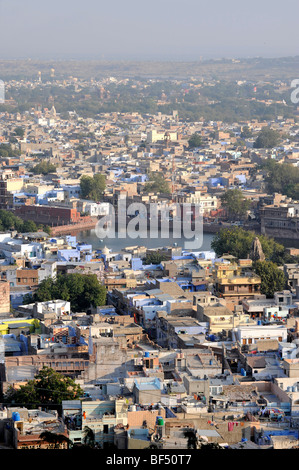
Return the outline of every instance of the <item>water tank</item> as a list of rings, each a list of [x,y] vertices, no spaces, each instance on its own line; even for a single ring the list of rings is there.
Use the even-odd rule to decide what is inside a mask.
[[[130,410],[131,411],[136,411],[136,405],[131,405]]]
[[[257,323],[257,325],[261,325],[262,324],[261,320],[258,320]]]
[[[150,357],[150,353],[149,352],[145,352],[144,355],[144,357],[149,358]]]
[[[18,412],[14,412],[13,411],[12,416],[13,421],[20,421],[20,414]]]
[[[159,426],[163,426],[164,425],[164,421],[162,417],[157,417],[157,425]]]

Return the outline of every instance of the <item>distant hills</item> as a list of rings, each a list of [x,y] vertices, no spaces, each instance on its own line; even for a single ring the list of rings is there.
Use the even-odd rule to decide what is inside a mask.
[[[118,78],[125,77],[129,78],[186,79],[192,77],[196,79],[237,80],[261,81],[290,80],[299,78],[299,56],[294,57],[233,59],[215,59],[189,62],[177,61],[141,61],[67,60],[40,61],[36,60],[0,60],[0,80],[29,80],[36,79],[38,72],[41,72],[43,81],[51,78],[51,69],[55,69],[55,78],[62,79],[71,76],[86,79],[92,78],[97,79],[112,76]]]

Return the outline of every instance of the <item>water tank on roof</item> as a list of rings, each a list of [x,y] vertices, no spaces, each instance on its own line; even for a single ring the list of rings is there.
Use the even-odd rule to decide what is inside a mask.
[[[144,355],[144,357],[149,358],[150,357],[150,353],[149,352],[145,352]]]
[[[12,416],[13,421],[20,421],[20,414],[18,412],[14,412],[13,411]]]
[[[157,420],[156,421],[158,426],[162,426],[164,425],[164,421],[162,417],[161,416],[157,416]]]

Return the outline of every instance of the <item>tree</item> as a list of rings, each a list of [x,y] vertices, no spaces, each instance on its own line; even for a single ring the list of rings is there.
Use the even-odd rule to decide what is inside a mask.
[[[19,126],[14,129],[14,134],[22,139],[23,139],[25,132],[23,128]]]
[[[242,139],[250,138],[252,136],[252,132],[248,126],[244,126],[242,129],[241,134],[240,134]]]
[[[93,430],[89,427],[87,426],[85,426],[83,430],[83,440],[84,444],[90,446],[90,447],[94,447],[95,443],[95,434]]]
[[[184,432],[184,436],[187,440],[187,448],[190,449],[197,449],[198,444],[197,439],[196,433],[194,430],[190,429],[191,430],[185,430]]]
[[[106,304],[106,287],[100,284],[95,274],[88,275],[77,273],[73,273],[65,276],[60,275],[55,279],[49,278],[45,279],[41,282],[33,296],[33,301],[40,301],[40,302],[58,299],[70,301],[72,310],[76,312],[86,311],[91,305],[95,307]]]
[[[72,442],[68,437],[62,434],[59,434],[53,433],[49,431],[44,431],[39,436],[44,442],[49,444],[48,448],[55,449],[64,448],[66,443],[68,448],[71,446]]]
[[[105,175],[97,174],[92,177],[91,176],[83,175],[80,180],[80,187],[82,198],[88,199],[93,201],[98,202],[102,199],[106,184],[105,179]]]
[[[211,450],[222,450],[223,448],[217,443],[210,442],[206,442],[204,439],[199,436],[197,436],[196,431],[193,429],[188,429],[184,431],[184,436],[187,440],[187,448],[190,449]]]
[[[0,230],[15,230],[20,233],[31,232],[37,232],[38,228],[34,221],[28,220],[24,221],[20,218],[16,216],[12,213],[8,211],[1,209],[0,212]],[[50,228],[46,226],[41,225],[38,227],[50,234]]]
[[[276,146],[280,143],[281,139],[281,137],[279,133],[270,128],[266,127],[264,127],[259,133],[255,142],[254,143],[254,148],[266,148],[270,149]]]
[[[285,250],[284,246],[278,243],[272,238],[262,235],[258,235],[254,232],[238,227],[233,228],[223,228],[216,234],[212,241],[211,246],[218,256],[228,253],[239,259],[246,259],[250,254],[253,242],[256,237],[258,237],[262,247],[266,260],[279,262],[279,260],[283,261]]]
[[[299,200],[299,168],[289,164],[285,163],[278,163],[271,159],[267,159],[260,167],[265,170],[267,174],[265,179],[267,186],[267,191],[270,193],[278,192],[286,195],[296,200]]]
[[[243,218],[250,206],[250,202],[244,197],[243,193],[240,189],[234,188],[236,189],[230,189],[225,192],[220,198],[222,204],[226,209],[230,218],[233,219],[239,218]]]
[[[201,136],[197,133],[193,133],[195,134],[192,134],[188,141],[189,150],[190,149],[192,149],[197,148],[202,146],[202,140]]]
[[[145,193],[151,193],[151,192],[155,193],[164,194],[168,194],[170,193],[170,189],[168,184],[163,175],[164,174],[158,173],[150,173],[149,177],[149,181],[144,185],[144,189],[143,189]]]
[[[145,258],[144,260],[144,264],[147,265],[153,264],[157,265],[161,263],[163,261],[169,259],[167,256],[160,253],[156,251],[152,251],[147,253]]]
[[[23,233],[30,232],[35,232],[37,231],[37,227],[35,223],[36,222],[30,221],[32,220],[28,220],[23,222],[22,231]]]
[[[254,265],[254,269],[257,275],[261,277],[261,293],[266,295],[268,297],[273,297],[275,292],[280,291],[284,289],[286,284],[286,279],[284,274],[282,270],[278,268],[276,264],[270,261],[257,261]]]
[[[32,170],[34,174],[41,174],[45,175],[47,174],[56,172],[56,166],[48,161],[44,160],[33,167]]]
[[[30,406],[34,408],[43,405],[57,409],[59,409],[63,400],[70,400],[77,399],[82,396],[83,392],[80,386],[76,384],[74,380],[59,373],[48,367],[43,367],[33,379],[28,381],[26,385],[21,386],[17,389],[10,388],[4,398],[4,402],[11,404],[21,404]]]
[[[10,144],[0,144],[0,157],[5,158],[10,157],[14,158],[12,157],[20,156],[21,152],[20,150],[15,149],[14,150]]]

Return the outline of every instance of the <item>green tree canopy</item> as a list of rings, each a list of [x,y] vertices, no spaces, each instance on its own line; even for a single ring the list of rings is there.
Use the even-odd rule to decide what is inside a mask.
[[[28,220],[24,221],[20,218],[14,215],[12,212],[1,209],[0,212],[0,231],[11,230],[15,230],[20,233],[32,232],[36,232],[40,229],[50,234],[50,228],[46,226],[41,225],[37,226],[34,221]]]
[[[19,126],[14,129],[14,134],[22,139],[23,139],[25,132],[23,128]]]
[[[252,244],[255,238],[258,237],[261,243],[262,248],[265,255],[266,259],[275,262],[283,262],[285,250],[284,246],[278,243],[272,238],[262,235],[258,235],[254,232],[238,227],[232,228],[222,228],[215,236],[211,244],[212,248],[218,256],[228,253],[239,259],[246,259],[251,251]]]
[[[42,281],[33,296],[33,301],[40,301],[40,302],[58,299],[69,301],[71,304],[71,309],[75,312],[87,311],[91,305],[94,307],[106,304],[106,287],[100,284],[95,274],[88,275],[77,273],[73,273],[65,276],[59,275],[56,279],[48,278]]]
[[[95,446],[95,434],[93,430],[88,426],[85,426],[83,430],[83,434],[84,438],[83,439],[84,444],[88,446],[93,447]]]
[[[192,134],[188,141],[189,149],[192,149],[197,148],[202,146],[202,138],[200,134],[196,133]]]
[[[64,448],[65,444],[67,444],[67,448],[69,448],[72,446],[72,442],[66,435],[54,433],[50,431],[43,431],[39,436],[44,442],[48,444],[48,448],[51,449],[55,449]]]
[[[231,219],[242,218],[244,217],[246,213],[250,206],[250,202],[245,198],[242,191],[239,188],[229,189],[220,197],[222,205],[227,209],[228,215]]]
[[[83,175],[80,180],[80,186],[81,194],[82,198],[88,199],[97,202],[101,201],[106,186],[105,175],[101,174],[97,174],[92,177],[87,175]]]
[[[281,141],[281,137],[279,133],[279,132],[267,127],[264,127],[259,133],[255,142],[254,143],[254,148],[267,148],[269,149],[274,147],[278,145]]]
[[[83,395],[83,391],[80,386],[76,384],[74,380],[59,373],[48,367],[44,367],[35,375],[34,379],[28,381],[26,385],[22,385],[19,389],[10,388],[7,392],[4,398],[5,403],[20,405],[26,405],[34,408],[38,406],[52,406],[54,408],[59,408],[63,400],[70,400],[77,399]]]
[[[252,136],[252,132],[250,128],[248,126],[244,126],[242,129],[241,134],[240,134],[242,139],[250,138]]]
[[[262,168],[267,172],[265,180],[267,185],[267,191],[270,193],[278,192],[294,199],[295,200],[299,200],[299,168],[289,164],[285,163],[277,163],[272,159],[268,159],[262,164]]]
[[[163,261],[169,259],[168,257],[162,254],[157,251],[152,251],[147,253],[145,258],[144,260],[144,264],[147,265],[153,264],[157,265],[161,263]]]
[[[21,152],[17,149],[13,149],[13,147],[9,144],[1,143],[0,146],[0,157],[4,158],[20,156]]]
[[[34,174],[42,174],[46,175],[47,174],[56,172],[56,167],[55,165],[50,163],[48,160],[44,160],[33,167],[32,170]]]
[[[143,189],[145,193],[150,193],[169,194],[170,192],[169,184],[165,180],[163,174],[156,172],[154,172],[149,174],[149,181],[145,183],[144,188],[145,189]]]
[[[286,279],[283,271],[274,263],[270,261],[257,261],[254,265],[254,269],[257,274],[261,277],[261,293],[266,295],[268,297],[273,297],[275,292],[280,291],[284,289],[286,284]]]

